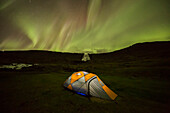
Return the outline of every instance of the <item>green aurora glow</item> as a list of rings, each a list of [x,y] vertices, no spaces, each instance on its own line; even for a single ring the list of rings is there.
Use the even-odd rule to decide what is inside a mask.
[[[0,36],[0,50],[47,50],[63,52],[82,52],[87,51],[95,53],[100,51],[101,52],[108,52],[121,49],[130,45],[141,42],[164,41],[170,41],[170,5],[169,0],[51,0],[47,1],[37,0],[1,0],[0,7],[0,22],[1,27]]]

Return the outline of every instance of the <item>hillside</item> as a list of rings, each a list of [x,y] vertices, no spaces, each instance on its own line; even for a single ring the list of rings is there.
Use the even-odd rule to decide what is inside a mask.
[[[90,56],[92,60],[91,61],[91,62],[95,61],[96,62],[104,60],[107,62],[108,61],[116,62],[119,61],[135,60],[146,59],[146,58],[151,59],[169,59],[170,57],[170,41],[166,41],[168,42],[153,42],[141,43],[135,44],[127,48],[113,52],[109,53],[99,54],[91,54]],[[35,51],[10,51],[0,52],[0,64],[17,63],[49,63],[70,63],[76,61],[81,61],[83,54],[69,53],[63,53],[47,51],[37,51],[33,50]]]
[[[6,64],[10,65],[14,65],[10,63],[21,63],[32,64],[33,66],[31,67],[23,68],[20,70],[12,69],[0,68],[0,71],[11,71],[34,72],[72,72],[76,71],[83,70],[96,73],[110,74],[114,73],[120,76],[143,76],[165,78],[169,78],[168,74],[166,73],[170,73],[170,42],[150,42],[146,43],[141,43],[133,45],[127,48],[125,48],[121,50],[109,53],[99,54],[90,54],[91,60],[87,62],[82,62],[81,59],[83,55],[83,54],[64,53],[60,53],[48,51],[9,51],[1,52],[0,55],[0,59],[1,59],[0,63],[1,65]],[[121,70],[125,70],[122,74]],[[38,64],[39,65],[34,65],[34,64]]]

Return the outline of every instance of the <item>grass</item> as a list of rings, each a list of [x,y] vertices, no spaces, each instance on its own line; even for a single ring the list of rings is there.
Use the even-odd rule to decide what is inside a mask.
[[[64,89],[62,85],[66,78],[71,74],[70,72],[50,73],[37,73],[7,72],[0,72],[0,84],[1,88],[0,89],[1,105],[0,113],[54,113],[61,112],[66,113],[64,112],[71,113],[75,112],[82,113],[91,113],[95,112],[104,113],[113,113],[111,112],[118,113],[144,113],[148,112],[153,113],[168,113],[169,107],[168,105],[170,92],[168,91],[169,87],[169,82],[166,80],[159,80],[150,78],[130,77],[115,76],[114,74],[110,75],[99,75],[102,80],[116,93],[119,94],[115,101],[99,100],[101,99],[93,98],[89,99],[89,98],[78,95]]]

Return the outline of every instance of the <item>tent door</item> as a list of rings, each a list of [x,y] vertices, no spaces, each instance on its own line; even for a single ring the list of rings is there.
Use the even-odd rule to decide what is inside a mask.
[[[91,79],[88,83],[88,95],[90,95],[90,82],[93,80],[97,78],[98,77],[95,77]]]

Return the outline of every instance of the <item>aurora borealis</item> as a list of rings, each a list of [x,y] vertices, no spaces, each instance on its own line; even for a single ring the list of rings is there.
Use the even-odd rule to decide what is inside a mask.
[[[141,42],[164,41],[170,41],[170,4],[169,0],[1,0],[0,3],[0,50],[46,50],[64,52],[78,52],[91,51],[95,53],[99,51],[102,52],[107,52],[117,50],[131,45],[137,43]]]

